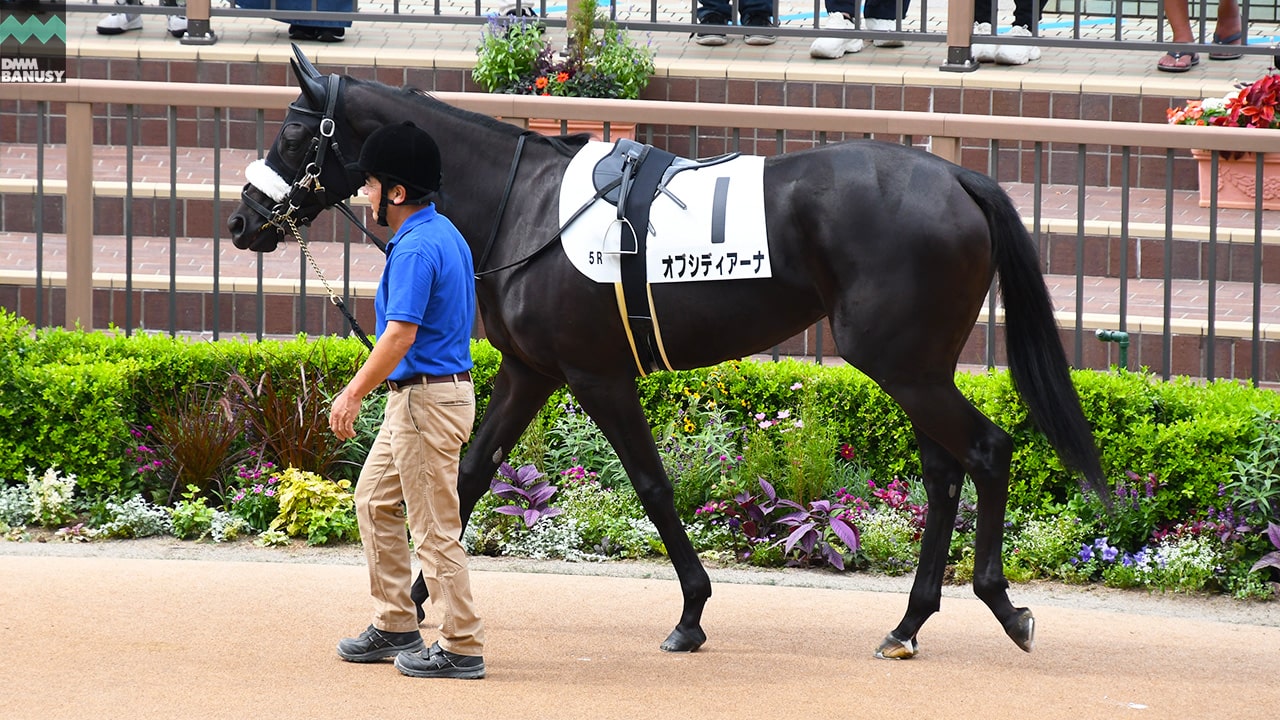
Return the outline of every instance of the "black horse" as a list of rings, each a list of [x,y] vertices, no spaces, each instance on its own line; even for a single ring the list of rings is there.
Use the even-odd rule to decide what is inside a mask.
[[[905,616],[875,651],[878,657],[907,658],[917,654],[917,631],[939,607],[944,570],[965,474],[972,478],[979,497],[973,587],[1011,637],[1026,652],[1034,645],[1032,612],[1010,603],[1001,557],[1012,448],[1011,439],[962,396],[954,382],[958,358],[997,273],[1004,303],[1008,360],[1013,378],[1035,421],[1067,465],[1105,496],[1097,449],[1073,386],[1034,246],[1007,194],[991,179],[910,147],[858,140],[765,159],[764,206],[772,278],[651,285],[650,290],[667,362],[675,369],[702,367],[760,352],[827,316],[841,356],[877,382],[906,411],[918,441],[929,506],[921,553]],[[496,469],[551,393],[566,384],[610,441],[667,549],[683,590],[683,612],[661,649],[693,652],[706,641],[699,622],[712,587],[673,506],[673,494],[636,392],[637,362],[611,286],[586,279],[553,242],[560,230],[555,212],[562,175],[586,137],[545,138],[482,115],[451,107],[420,92],[347,77],[322,76],[295,47],[294,70],[302,90],[267,157],[274,180],[248,184],[228,226],[237,248],[272,252],[293,223],[303,223],[355,193],[363,180],[343,169],[370,133],[387,123],[411,120],[434,135],[442,151],[445,194],[456,200],[445,210],[472,246],[478,276],[478,301],[488,339],[503,355],[487,410],[462,462],[458,484],[464,523],[485,492]]]

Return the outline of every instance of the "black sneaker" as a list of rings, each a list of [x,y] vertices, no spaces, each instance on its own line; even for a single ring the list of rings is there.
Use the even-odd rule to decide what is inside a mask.
[[[399,633],[382,631],[371,625],[356,638],[344,638],[338,643],[337,652],[345,661],[365,663],[397,656],[400,652],[421,650],[424,646],[420,633],[416,631]]]
[[[317,32],[315,27],[309,26],[295,25],[291,24],[288,29],[288,37],[292,40],[316,41]]]
[[[771,28],[776,26],[768,15],[758,14],[748,15],[743,19],[742,24],[745,27]],[[777,39],[775,35],[766,33],[749,33],[744,37],[744,42],[749,45],[761,46],[774,44]]]
[[[730,41],[726,34],[712,31],[709,26],[708,29],[695,34],[695,42],[700,45],[707,46],[724,46]],[[712,12],[699,19],[699,25],[712,26],[728,26],[729,18],[719,12]]]
[[[421,678],[480,679],[485,677],[485,664],[482,656],[465,656],[443,650],[437,641],[427,650],[407,651],[397,654],[394,665],[404,675]]]

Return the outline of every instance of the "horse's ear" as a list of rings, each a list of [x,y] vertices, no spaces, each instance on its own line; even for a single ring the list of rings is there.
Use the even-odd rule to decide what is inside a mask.
[[[294,50],[299,60],[290,59],[290,64],[301,89],[313,108],[320,108],[324,106],[326,92],[326,87],[319,72],[309,62],[295,44]]]
[[[319,79],[323,75],[316,69],[296,43],[291,44],[297,62],[290,61],[293,66],[301,81],[303,71],[312,78]]]

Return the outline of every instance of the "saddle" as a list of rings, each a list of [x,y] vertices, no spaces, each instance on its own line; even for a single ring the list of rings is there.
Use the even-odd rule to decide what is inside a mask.
[[[628,175],[633,176],[642,161],[647,160],[649,152],[657,149],[627,138],[616,141],[610,153],[597,162],[592,171],[593,184],[598,198],[603,199],[616,206],[621,205],[627,189],[623,187]],[[667,188],[668,184],[677,173],[685,170],[709,167],[736,159],[741,153],[735,152],[709,158],[693,159],[671,155],[671,162],[663,171],[655,189],[654,198],[661,192],[683,209],[687,206]],[[666,155],[665,151],[657,151]]]
[[[633,140],[622,139],[617,141],[611,151],[593,167],[592,178],[596,197],[617,206],[617,223],[621,231],[618,251],[613,251],[620,256],[621,289],[618,293],[619,310],[641,375],[663,368],[671,369],[665,358],[653,310],[646,269],[646,237],[652,229],[649,222],[650,206],[659,194],[666,195],[682,209],[688,207],[666,187],[678,172],[721,164],[739,156],[737,152],[700,160],[684,158]]]

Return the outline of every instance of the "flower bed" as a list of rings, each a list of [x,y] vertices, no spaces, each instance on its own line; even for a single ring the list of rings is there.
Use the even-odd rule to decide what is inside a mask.
[[[32,329],[0,310],[0,533],[7,537],[76,540],[164,533],[218,541],[248,534],[269,545],[292,536],[320,544],[354,539],[348,486],[378,427],[382,397],[371,397],[357,423],[358,439],[336,449],[318,441],[328,423],[325,401],[358,366],[364,351],[355,339],[195,342],[167,337]],[[1280,395],[1230,382],[1161,381],[1145,374],[1083,371],[1073,374],[1112,488],[1110,513],[1060,467],[1003,372],[957,375],[957,385],[976,407],[1010,432],[1015,443],[1004,564],[1011,580],[1050,579],[1180,591],[1219,590],[1241,597],[1270,597],[1277,573],[1280,499]],[[699,552],[726,562],[805,566],[897,574],[913,571],[926,505],[912,431],[901,411],[874,383],[851,368],[795,363],[732,362],[700,370],[656,374],[636,381],[682,516]],[[590,559],[660,555],[664,550],[607,441],[564,390],[555,394],[516,446],[468,525],[468,547],[482,553]],[[963,487],[948,563],[954,580],[971,578],[975,495]],[[474,344],[477,409],[484,410],[500,358],[490,345]],[[209,416],[230,411],[240,432],[231,445],[210,444],[221,432]],[[174,460],[221,447],[200,478]],[[293,431],[268,433],[263,418],[288,418]]]

